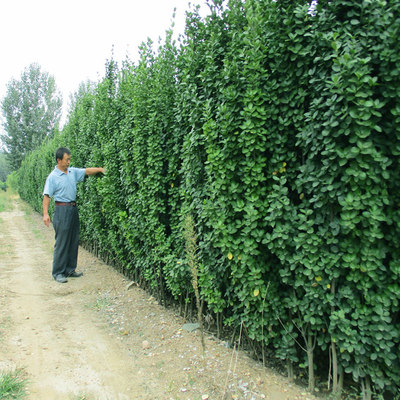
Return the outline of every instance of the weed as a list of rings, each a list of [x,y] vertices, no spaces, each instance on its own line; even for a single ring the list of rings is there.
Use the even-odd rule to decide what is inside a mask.
[[[26,397],[25,386],[26,388],[27,379],[22,369],[17,369],[13,371],[1,372],[0,375],[0,398],[5,400],[10,399],[22,399]]]
[[[90,396],[89,398],[88,396],[84,394],[80,394],[74,398],[76,399],[74,400],[90,400]]]
[[[101,311],[106,309],[111,306],[111,301],[108,296],[104,296],[102,297],[98,297],[94,303],[88,305],[88,308],[91,308],[96,310],[97,311]]]

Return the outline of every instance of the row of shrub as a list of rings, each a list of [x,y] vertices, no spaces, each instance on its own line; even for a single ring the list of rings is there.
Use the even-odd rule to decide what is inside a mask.
[[[188,214],[194,218],[199,250],[199,289],[208,311],[229,326],[245,328],[248,336],[286,362],[291,376],[294,367],[307,369],[310,390],[315,388],[314,372],[328,378],[328,386],[338,394],[346,377],[358,382],[365,399],[380,395],[399,396],[400,373],[399,279],[400,275],[400,157],[400,2],[394,0],[320,1],[312,14],[308,2],[288,0],[231,0],[224,7],[221,0],[213,0],[208,17],[202,18],[195,8],[188,12],[185,33],[176,44],[170,30],[156,52],[151,41],[142,44],[137,64],[126,62],[120,69],[113,60],[108,62],[105,78],[93,89],[82,90],[61,134],[28,156],[19,172],[20,195],[40,211],[42,190],[46,176],[55,164],[54,153],[59,144],[70,147],[74,166],[106,166],[107,176],[88,179],[78,188],[82,241],[107,260],[147,286],[161,298],[171,297],[185,301],[193,301],[191,276],[184,250],[183,219]]]

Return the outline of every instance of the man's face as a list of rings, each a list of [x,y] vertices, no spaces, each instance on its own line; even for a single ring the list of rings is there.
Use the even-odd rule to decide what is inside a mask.
[[[64,153],[63,158],[61,161],[59,158],[58,163],[58,167],[63,171],[67,171],[68,168],[70,164],[71,156],[66,153]]]

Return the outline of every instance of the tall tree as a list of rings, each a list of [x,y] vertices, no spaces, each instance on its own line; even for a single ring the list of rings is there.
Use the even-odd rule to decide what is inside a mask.
[[[6,133],[1,136],[2,141],[5,143],[8,154],[11,167],[13,170],[18,169],[26,154],[42,143],[45,138],[53,135],[61,117],[62,103],[62,98],[56,87],[54,77],[45,72],[41,72],[41,67],[37,64],[33,63],[26,68],[22,74],[20,80],[13,79],[9,82],[8,87],[7,94],[2,103],[2,110],[4,118],[3,126]]]

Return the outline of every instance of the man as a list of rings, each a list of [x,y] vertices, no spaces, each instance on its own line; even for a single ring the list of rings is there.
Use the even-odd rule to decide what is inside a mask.
[[[76,205],[76,184],[84,179],[85,175],[94,175],[100,173],[105,173],[105,168],[79,168],[69,167],[71,158],[71,151],[67,148],[62,147],[57,149],[56,154],[56,160],[57,164],[54,170],[47,177],[43,193],[43,222],[48,228],[50,224],[50,218],[48,212],[51,197],[54,197],[55,203],[55,210],[53,220],[53,224],[55,231],[55,240],[53,262],[52,274],[55,280],[60,283],[67,283],[67,277],[79,277],[84,274],[76,272],[79,241],[79,217]]]

